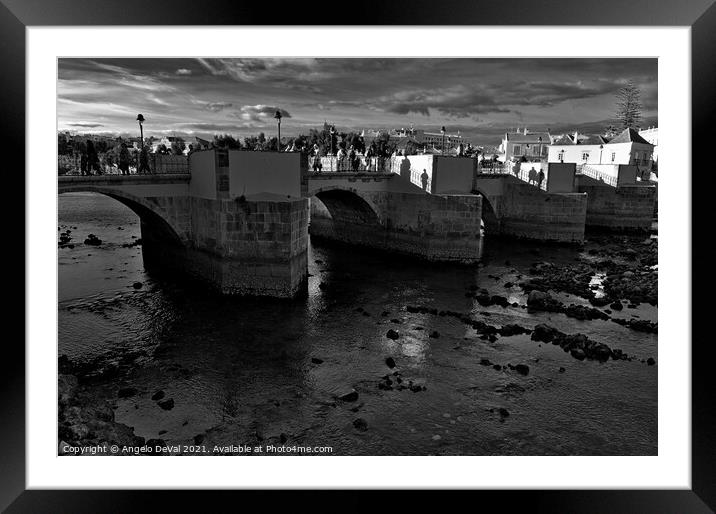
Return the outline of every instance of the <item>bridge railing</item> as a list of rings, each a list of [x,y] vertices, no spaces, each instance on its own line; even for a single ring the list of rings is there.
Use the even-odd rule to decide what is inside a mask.
[[[523,169],[519,162],[516,167],[514,163],[504,163],[500,162],[484,161],[479,164],[478,169],[478,174],[497,175],[512,175],[529,184],[546,191],[547,185],[546,174],[540,183],[538,174],[532,173],[527,169]]]
[[[616,187],[618,182],[618,178],[600,171],[588,165],[585,164],[577,166],[576,171],[576,175],[583,175],[605,183],[611,186]]]
[[[308,160],[309,170],[315,173],[326,172],[369,172],[388,173],[392,172],[394,163],[392,159],[387,157],[374,157],[368,158],[362,155],[357,155],[355,160],[351,161],[347,156],[339,159],[337,156],[323,156],[321,157],[309,156]]]
[[[148,170],[139,171],[139,153],[134,153],[131,157],[127,167],[124,171],[119,168],[119,163],[116,157],[108,153],[98,154],[96,163],[88,163],[85,158],[84,162],[79,153],[58,156],[58,175],[118,175],[127,174],[131,175],[138,174],[184,174],[189,172],[188,157],[181,155],[148,154]]]

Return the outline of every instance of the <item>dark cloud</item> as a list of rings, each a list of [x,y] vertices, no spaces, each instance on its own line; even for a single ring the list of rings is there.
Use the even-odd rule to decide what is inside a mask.
[[[281,132],[289,133],[322,124],[324,120],[352,129],[410,126],[432,130],[442,125],[460,126],[475,133],[498,134],[513,126],[572,126],[604,120],[614,115],[615,93],[630,79],[642,90],[644,116],[657,116],[657,59],[628,58],[594,59],[503,58],[495,59],[439,58],[339,58],[223,59],[147,58],[91,59],[59,59],[58,112],[60,127],[91,130],[95,127],[80,125],[95,120],[109,131],[132,131],[137,111],[146,116],[145,131],[159,133],[182,129],[203,131],[235,129],[253,133],[275,125],[274,112],[280,110],[284,119]]]

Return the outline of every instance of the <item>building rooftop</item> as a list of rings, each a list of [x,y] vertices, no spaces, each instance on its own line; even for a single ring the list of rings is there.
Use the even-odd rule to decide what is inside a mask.
[[[609,144],[625,143],[629,142],[633,142],[645,144],[651,144],[642,137],[636,130],[631,128],[627,128],[618,135],[609,141]]]
[[[552,141],[549,132],[530,132],[506,133],[506,139],[511,142],[518,143],[539,143],[539,139],[541,138],[543,144],[548,144]]]

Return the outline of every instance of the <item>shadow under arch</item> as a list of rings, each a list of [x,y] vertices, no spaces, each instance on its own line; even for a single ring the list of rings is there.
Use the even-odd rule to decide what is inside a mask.
[[[486,195],[481,191],[477,190],[472,192],[481,195],[482,199],[481,206],[482,204],[481,223],[486,235],[498,235],[500,232],[500,223],[495,210],[487,195]]]
[[[59,196],[66,193],[80,192],[101,194],[111,198],[126,206],[139,217],[141,232],[141,249],[144,268],[157,276],[169,276],[173,273],[184,271],[182,265],[185,261],[187,247],[181,237],[167,220],[163,211],[160,207],[145,199],[120,191],[102,188],[90,187],[78,187],[74,188],[61,188],[58,192]]]
[[[149,201],[120,191],[95,187],[80,187],[76,188],[63,188],[59,190],[58,194],[80,192],[101,194],[111,198],[126,206],[131,210],[139,217],[141,225],[143,242],[146,239],[152,241],[156,240],[174,246],[184,246],[182,239],[177,232],[165,218],[165,214],[159,206],[155,206]]]
[[[332,188],[330,189],[316,191],[313,196],[317,198],[324,205],[334,222],[372,226],[377,226],[381,224],[377,213],[374,207],[366,200],[356,193],[349,190]]]

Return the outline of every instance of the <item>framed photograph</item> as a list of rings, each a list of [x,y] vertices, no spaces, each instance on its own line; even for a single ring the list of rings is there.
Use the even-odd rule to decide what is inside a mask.
[[[692,274],[709,290],[708,260],[691,248],[712,218],[702,202],[692,201],[692,165],[712,114],[716,8],[707,1],[662,5],[576,2],[569,5],[428,3],[361,6],[346,25],[323,15],[277,13],[270,21],[254,7],[219,2],[209,10],[188,2],[152,3],[2,1],[3,114],[8,145],[24,173],[12,175],[25,193],[25,337],[6,369],[3,507],[10,512],[41,511],[50,502],[72,512],[141,509],[182,489],[203,490],[179,501],[205,506],[207,491],[432,489],[467,490],[501,506],[508,499],[536,511],[598,512],[711,512],[716,504],[710,344],[696,329],[709,315],[692,294]]]

